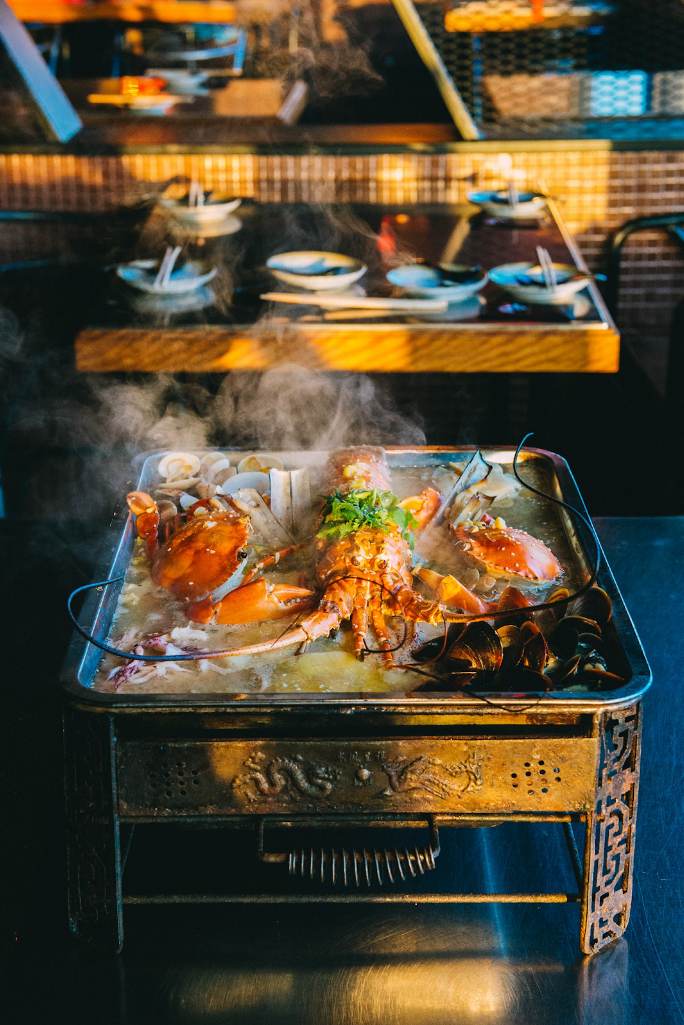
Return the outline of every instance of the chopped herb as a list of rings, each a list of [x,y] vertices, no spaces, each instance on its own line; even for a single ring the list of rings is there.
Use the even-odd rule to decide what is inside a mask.
[[[410,512],[400,507],[398,497],[391,492],[374,489],[355,489],[344,495],[337,488],[332,495],[323,496],[326,500],[322,525],[317,534],[318,538],[340,539],[365,527],[378,529],[386,533],[390,532],[391,524],[398,527],[404,539],[413,548],[413,537],[410,531],[416,528],[418,524]]]

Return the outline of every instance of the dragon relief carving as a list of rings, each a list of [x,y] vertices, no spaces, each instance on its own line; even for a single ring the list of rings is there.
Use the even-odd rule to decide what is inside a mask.
[[[480,755],[473,752],[463,761],[449,766],[439,759],[420,756],[410,761],[405,757],[394,763],[385,763],[382,768],[389,778],[389,787],[382,791],[379,796],[392,796],[413,791],[422,791],[441,799],[446,799],[454,795],[481,790],[483,785],[482,760]]]
[[[245,795],[251,803],[262,797],[270,798],[279,796],[323,798],[328,797],[341,777],[341,771],[325,764],[319,763],[306,764],[303,756],[277,756],[269,761],[263,752],[258,751],[249,755],[243,764],[250,771],[236,776],[231,783],[234,790]]]

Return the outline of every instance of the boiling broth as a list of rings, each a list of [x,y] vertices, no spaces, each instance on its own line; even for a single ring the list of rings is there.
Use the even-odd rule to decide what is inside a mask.
[[[388,629],[394,645],[400,645],[406,633],[406,643],[395,653],[396,669],[382,667],[379,654],[368,654],[362,663],[354,657],[350,625],[344,622],[335,639],[320,638],[299,656],[294,646],[256,655],[144,665],[136,676],[119,683],[107,678],[122,662],[109,654],[102,658],[92,685],[99,692],[126,694],[198,694],[404,693],[424,681],[408,669],[413,649],[442,631],[422,624],[404,624],[396,618],[388,618]],[[198,625],[189,623],[184,614],[185,604],[151,580],[143,543],[136,538],[109,634],[111,644],[129,651],[137,636],[167,635],[179,649],[189,644],[208,650],[234,648],[279,637],[295,618],[244,626]],[[503,518],[509,526],[524,529],[550,547],[565,569],[561,577],[551,584],[534,585],[517,577],[491,577],[454,546],[445,529],[426,559],[417,540],[417,554],[423,564],[442,573],[451,573],[485,599],[493,599],[511,582],[537,603],[562,585],[573,591],[583,578],[583,565],[569,538],[564,514],[552,503],[520,487],[511,495],[495,499],[488,513]],[[473,452],[389,451],[393,491],[402,499],[431,486],[445,495],[458,477],[451,464],[463,468]],[[312,497],[326,492],[325,453],[278,453],[287,470],[306,464],[310,471]],[[313,566],[313,545],[309,545],[264,574],[272,582],[296,583],[302,571]],[[528,456],[521,463],[521,473],[529,483],[545,492],[555,494],[553,467],[543,458]],[[159,457],[149,458],[145,465],[139,487],[153,493],[160,482],[157,472]],[[512,453],[485,449],[482,456],[490,463],[499,463],[510,474]],[[433,599],[427,587],[418,581],[416,589]],[[372,650],[376,640],[370,632],[366,642]]]

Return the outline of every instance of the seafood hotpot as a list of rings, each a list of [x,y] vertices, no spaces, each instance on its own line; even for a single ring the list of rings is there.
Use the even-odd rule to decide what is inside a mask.
[[[96,585],[88,592],[61,677],[65,701],[70,922],[79,938],[120,950],[126,904],[190,901],[316,901],[577,902],[582,906],[580,948],[591,954],[624,932],[629,916],[638,781],[641,701],[651,677],[640,643],[604,558],[594,582],[595,542],[578,517],[585,509],[566,461],[553,453],[524,448],[516,468],[538,493],[512,487],[513,449],[387,448],[382,455],[387,508],[416,549],[402,548],[421,612],[407,623],[409,602],[373,577],[363,582],[338,572],[332,583],[353,592],[348,614],[308,637],[305,626],[345,601],[322,597],[309,565],[341,540],[339,505],[296,521],[292,505],[285,509],[289,557],[261,571],[274,514],[284,508],[276,487],[294,488],[295,474],[307,471],[311,495],[325,494],[328,453],[275,453],[260,466],[261,453],[229,451],[208,454],[223,469],[226,514],[244,522],[246,491],[231,489],[229,467],[240,465],[261,489],[251,514],[261,525],[239,551],[247,566],[235,571],[256,602],[296,602],[288,617],[257,623],[234,610],[236,591],[214,588],[209,610],[202,594],[180,595],[154,567],[188,526],[161,516],[152,537],[141,506],[116,511]],[[298,880],[283,893],[202,893],[200,878],[192,895],[125,892],[124,856],[135,827],[162,823],[253,827],[255,858]],[[439,869],[440,829],[461,826],[488,826],[506,821],[558,823],[565,836],[577,890],[551,893],[424,893],[416,878]],[[283,838],[291,826],[332,826],[428,827],[427,843],[369,850],[349,846],[289,850]],[[507,574],[473,543],[472,527],[532,538],[557,562],[560,573]],[[192,514],[201,501],[158,473],[166,453],[148,455],[130,490]],[[496,478],[488,506],[477,488],[478,457]],[[338,532],[310,544],[325,515]],[[513,675],[502,672],[511,651],[523,638]],[[430,509],[410,496],[441,495]],[[128,661],[103,652],[98,645],[131,653]],[[597,600],[604,611],[600,627],[590,614]],[[217,658],[212,652],[239,648],[244,653]],[[475,487],[457,489],[467,469]],[[456,492],[458,515],[443,510]],[[454,598],[447,581],[467,590]],[[460,616],[435,610],[471,609]],[[352,612],[367,598],[367,613]],[[207,454],[194,452],[197,467]]]

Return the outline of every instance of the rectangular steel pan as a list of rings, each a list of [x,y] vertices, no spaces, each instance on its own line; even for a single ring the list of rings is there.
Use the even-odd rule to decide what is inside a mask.
[[[101,652],[75,632],[60,676],[62,688],[70,697],[90,706],[117,711],[151,709],[208,711],[218,709],[285,709],[289,705],[318,711],[360,708],[394,711],[445,714],[483,712],[504,720],[507,711],[521,711],[535,701],[534,693],[519,696],[486,694],[488,698],[507,706],[502,709],[487,705],[474,695],[417,692],[368,695],[350,692],[330,693],[325,695],[269,693],[230,695],[224,694],[105,694],[92,689]],[[650,685],[651,673],[633,624],[603,553],[598,583],[610,595],[614,610],[612,625],[621,653],[626,683],[618,689],[596,693],[550,692],[534,705],[534,716],[544,721],[561,711],[588,712],[624,705],[638,700]],[[104,580],[127,571],[135,538],[134,522],[123,504],[115,513],[94,580]],[[80,621],[93,636],[105,640],[116,608],[120,583],[103,590],[90,590],[80,615]],[[554,477],[556,495],[588,515],[575,481],[566,461],[555,453],[539,449],[527,449],[520,455],[521,463],[530,460],[543,460]],[[418,456],[473,453],[473,446],[386,447],[390,466],[414,465]],[[562,510],[561,517],[571,549],[580,567],[586,569],[590,563],[587,542],[569,514]],[[129,482],[129,487],[147,491],[152,467],[164,452],[146,454],[138,480]],[[484,447],[484,453],[504,461],[512,456],[512,447]]]

